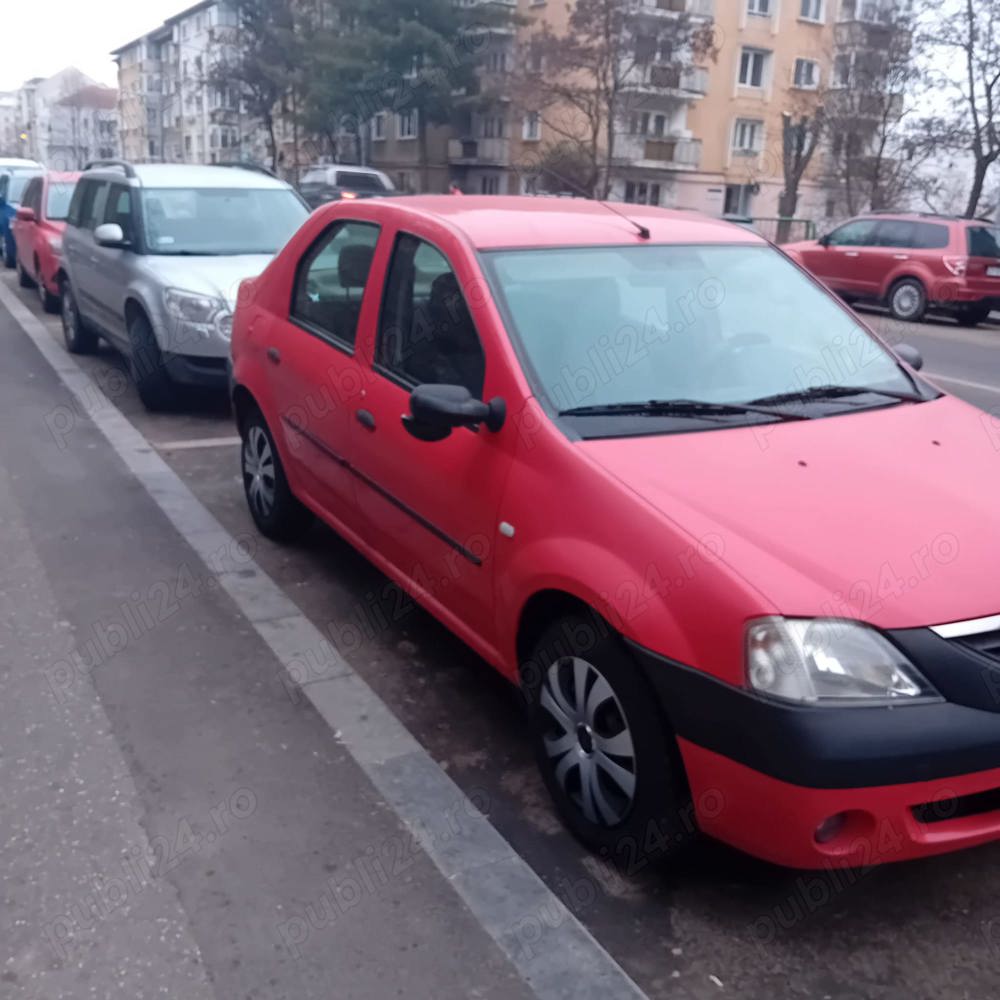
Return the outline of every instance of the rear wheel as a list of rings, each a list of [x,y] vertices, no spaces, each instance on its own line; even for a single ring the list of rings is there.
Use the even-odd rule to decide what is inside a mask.
[[[31,276],[26,271],[21,263],[20,259],[16,259],[16,268],[19,286],[26,289],[34,287],[35,283]]]
[[[137,312],[129,322],[128,329],[131,346],[131,354],[129,358],[130,371],[140,398],[147,410],[155,412],[169,409],[176,401],[177,389],[168,373],[151,324],[144,313]]]
[[[988,306],[978,305],[964,308],[958,312],[957,317],[959,323],[964,326],[975,326],[986,321],[990,314],[991,310]]]
[[[79,312],[71,285],[68,280],[63,283],[62,308],[62,323],[65,343],[68,351],[75,354],[87,354],[92,353],[97,349],[98,336],[90,328],[86,326]]]
[[[923,317],[927,308],[927,299],[926,292],[920,281],[914,278],[903,278],[892,287],[889,296],[889,308],[892,315],[897,319],[908,322],[919,322]]]
[[[257,527],[265,536],[280,541],[289,541],[301,536],[309,527],[313,519],[311,512],[299,502],[290,489],[274,440],[262,414],[255,408],[245,418],[241,425],[242,446],[242,469],[245,494],[251,515]]]
[[[695,838],[696,832],[683,764],[670,726],[660,711],[651,688],[620,639],[600,618],[572,615],[557,620],[542,634],[522,675],[536,755],[543,779],[565,824],[580,841],[621,866],[634,870],[637,857],[650,860],[668,857]]]

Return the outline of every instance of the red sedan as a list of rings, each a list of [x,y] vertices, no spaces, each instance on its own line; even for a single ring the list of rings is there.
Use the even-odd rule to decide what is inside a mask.
[[[556,199],[430,196],[334,204],[315,213],[265,272],[242,286],[232,339],[234,404],[243,443],[243,477],[250,513],[263,534],[288,539],[319,516],[523,690],[542,775],[566,824],[584,842],[630,868],[641,856],[670,854],[700,831],[773,862],[802,867],[866,864],[928,855],[1000,838],[1000,461],[979,411],[922,379],[913,348],[890,349],[814,279],[752,232],[688,213]],[[336,636],[349,658],[360,635]]]
[[[61,267],[62,238],[74,189],[80,173],[49,172],[32,180],[26,188],[22,203],[12,224],[17,248],[17,269],[21,286],[26,288],[37,287],[45,311],[56,313],[60,311],[62,274]]]

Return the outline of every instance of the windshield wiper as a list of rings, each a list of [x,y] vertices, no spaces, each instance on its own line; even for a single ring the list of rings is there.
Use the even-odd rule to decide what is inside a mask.
[[[781,404],[786,402],[817,401],[866,394],[875,394],[901,401],[918,403],[925,401],[924,397],[912,393],[862,386],[852,386],[828,384],[795,391],[791,391],[765,396],[752,400],[750,404],[757,405]]]
[[[559,416],[637,415],[693,417],[719,415],[737,415],[749,413],[762,414],[776,419],[789,421],[811,419],[804,414],[789,412],[751,403],[726,403],[687,399],[671,399],[640,402],[629,402],[587,405],[560,411]]]

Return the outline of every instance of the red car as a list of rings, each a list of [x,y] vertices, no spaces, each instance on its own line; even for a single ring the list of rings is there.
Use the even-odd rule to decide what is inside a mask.
[[[30,181],[25,191],[21,205],[12,224],[17,248],[17,269],[21,287],[37,287],[44,310],[54,313],[60,312],[62,272],[62,238],[71,201],[79,173],[49,172]]]
[[[976,325],[986,320],[992,310],[1000,307],[1000,228],[987,221],[921,214],[894,214],[882,213],[850,220],[818,240],[785,244],[782,249],[828,286],[850,300],[867,300],[887,305],[895,318],[916,323],[929,310],[949,314],[965,325]]]
[[[919,354],[899,347],[904,364],[842,304],[761,237],[721,221],[645,207],[538,198],[420,196],[333,204],[316,212],[262,275],[241,287],[232,340],[234,408],[243,442],[242,467],[249,512],[264,535],[289,539],[318,515],[523,691],[541,772],[566,823],[581,840],[631,868],[639,857],[671,853],[699,830],[755,855],[790,866],[852,865],[919,857],[1000,837],[1000,456],[984,427],[984,414],[919,377]],[[340,636],[348,657],[359,636]]]

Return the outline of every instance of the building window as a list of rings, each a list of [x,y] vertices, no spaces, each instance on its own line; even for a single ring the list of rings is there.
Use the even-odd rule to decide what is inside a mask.
[[[818,22],[822,22],[824,19],[823,0],[801,0],[800,15],[801,19]]]
[[[743,155],[753,155],[761,151],[763,132],[763,122],[759,120],[737,119],[734,126],[732,148],[735,153]]]
[[[536,45],[530,49],[528,58],[530,71],[534,73],[541,73],[544,69],[544,57],[543,52],[540,47]]]
[[[892,3],[885,0],[842,0],[839,20],[843,21],[858,20],[873,23],[890,23],[893,14]]]
[[[487,53],[485,61],[485,66],[488,72],[499,73],[506,72],[508,68],[507,61],[507,52],[503,49],[493,49]]]
[[[660,205],[660,184],[656,183],[638,182],[627,181],[625,185],[625,194],[624,199],[625,203],[656,205]]]
[[[399,140],[410,139],[415,139],[417,136],[418,120],[418,113],[416,109],[397,113],[397,136]]]
[[[382,141],[386,138],[385,129],[385,121],[386,117],[385,112],[379,112],[374,115],[372,122],[372,139],[375,141]]]
[[[500,180],[499,176],[495,175],[483,175],[481,178],[481,193],[485,195],[494,195],[499,194]]]
[[[751,185],[730,184],[726,185],[724,203],[724,214],[729,215],[752,216],[751,205],[753,194]]]
[[[503,138],[505,131],[505,125],[503,117],[494,115],[486,116],[481,120],[480,133],[480,137],[485,138]]]
[[[739,82],[740,86],[759,88],[764,85],[767,62],[770,53],[764,50],[745,48],[741,52],[739,74]]]
[[[818,63],[811,59],[797,58],[795,62],[794,71],[794,86],[798,88],[809,89],[814,89],[818,87],[819,81],[819,68]]]
[[[523,124],[522,136],[525,141],[536,141],[541,139],[541,121],[539,112],[528,112],[524,117]]]
[[[836,87],[850,87],[852,76],[852,59],[850,53],[842,53],[835,56],[833,71],[833,85]]]
[[[771,7],[770,0],[748,0],[747,9],[749,14],[764,16],[769,16],[771,12]]]

